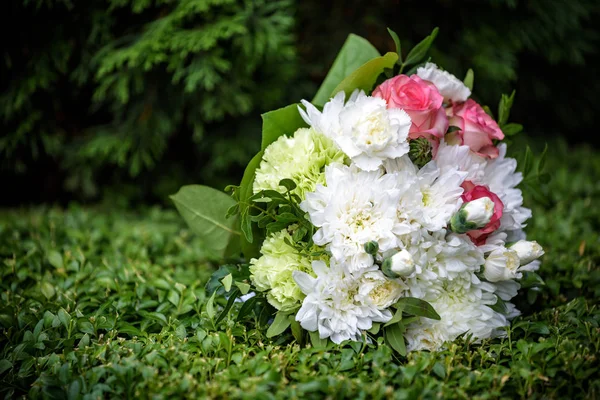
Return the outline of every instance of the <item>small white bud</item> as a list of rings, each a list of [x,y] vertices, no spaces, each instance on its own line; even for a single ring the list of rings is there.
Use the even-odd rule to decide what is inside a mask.
[[[494,213],[494,202],[488,197],[481,197],[481,198],[465,203],[458,212],[453,215],[450,222],[450,228],[457,233],[464,233],[471,230],[483,228],[485,226],[489,223]]]
[[[405,277],[411,275],[415,270],[415,265],[411,254],[407,250],[403,249],[385,260],[382,266],[382,270],[385,275],[391,278]]]
[[[540,257],[544,254],[544,250],[536,241],[532,241],[520,240],[512,245],[509,249],[516,252],[520,260],[520,265],[526,265]]]
[[[518,278],[518,269],[520,265],[519,257],[515,251],[505,248],[501,248],[493,251],[489,254],[485,262],[484,269],[484,277],[490,282],[497,282]]]
[[[467,215],[467,221],[473,223],[479,227],[477,228],[481,228],[489,223],[494,213],[494,202],[488,197],[484,197],[471,201],[465,204],[464,209]]]

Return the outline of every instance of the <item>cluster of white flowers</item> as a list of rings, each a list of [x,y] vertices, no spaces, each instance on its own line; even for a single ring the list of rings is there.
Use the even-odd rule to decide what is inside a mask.
[[[257,172],[254,190],[275,189],[282,178],[291,178],[300,186],[301,208],[315,228],[314,245],[328,255],[316,260],[300,254],[289,244],[290,234],[286,230],[265,240],[261,257],[252,261],[252,278],[258,290],[270,290],[269,301],[277,308],[294,312],[302,327],[336,343],[346,340],[362,340],[374,323],[387,323],[395,311],[390,307],[403,297],[415,297],[429,302],[441,317],[439,321],[423,317],[408,325],[405,335],[409,350],[427,349],[434,350],[466,333],[480,339],[501,335],[502,329],[518,312],[509,301],[517,292],[522,271],[537,269],[543,250],[537,243],[526,241],[523,229],[532,212],[522,206],[522,193],[516,187],[522,179],[514,159],[506,158],[506,146],[498,145],[498,157],[486,158],[466,145],[446,143],[443,138],[438,139],[430,161],[419,169],[411,159],[409,133],[412,119],[405,110],[391,106],[383,100],[356,90],[346,102],[344,92],[338,93],[320,110],[305,100],[299,112],[311,129],[301,129],[292,137],[283,137],[266,149],[264,160]],[[471,91],[452,75],[429,63],[418,71],[419,77],[432,83],[450,103],[465,102]],[[504,314],[491,308],[499,299],[506,304]]]

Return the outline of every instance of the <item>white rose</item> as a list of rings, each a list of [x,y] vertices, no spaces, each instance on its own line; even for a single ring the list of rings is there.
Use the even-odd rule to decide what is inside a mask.
[[[520,265],[526,265],[540,257],[544,254],[544,249],[535,241],[531,241],[521,240],[510,246],[510,250],[515,251],[520,259]]]
[[[485,261],[484,270],[484,275],[487,280],[491,282],[496,282],[519,278],[518,269],[520,265],[520,260],[518,254],[512,250],[504,248],[500,248],[491,252]]]
[[[432,63],[426,63],[424,67],[419,67],[417,70],[417,74],[421,79],[429,81],[435,85],[446,100],[451,100],[454,102],[464,102],[471,94],[471,90],[464,85],[464,83],[455,76],[438,68],[436,64]]]

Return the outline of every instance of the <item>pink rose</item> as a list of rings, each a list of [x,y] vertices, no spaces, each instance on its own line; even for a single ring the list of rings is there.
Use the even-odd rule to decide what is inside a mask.
[[[494,212],[488,224],[480,229],[470,231],[466,233],[477,246],[484,244],[488,236],[496,230],[498,229],[501,223],[500,220],[503,214],[504,204],[497,195],[492,192],[485,186],[473,184],[471,181],[465,181],[462,185],[464,192],[462,196],[463,203],[469,202],[484,197],[490,198],[494,204]]]
[[[505,136],[496,122],[485,112],[481,106],[471,99],[468,99],[465,103],[459,104],[454,104],[451,110],[450,125],[458,127],[459,130],[451,134],[455,139],[459,139],[460,144],[469,146],[472,151],[483,157],[495,159],[498,155],[498,148],[493,144],[492,139],[502,140]],[[453,141],[451,137],[449,142]]]
[[[388,108],[399,108],[404,110],[410,116],[412,123],[409,133],[409,138],[414,139],[421,137],[425,137],[437,148],[440,139],[444,137],[448,127],[448,119],[443,107],[443,97],[433,83],[423,80],[416,75],[409,76],[403,75],[398,75],[396,77],[386,80],[373,91],[372,96],[384,99],[387,103]]]

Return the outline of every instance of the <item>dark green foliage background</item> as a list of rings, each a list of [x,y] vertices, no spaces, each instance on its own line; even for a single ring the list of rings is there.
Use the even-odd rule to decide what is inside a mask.
[[[475,70],[475,91],[477,98],[494,109],[501,93],[516,88],[518,92],[511,120],[523,123],[531,136],[561,135],[573,142],[592,142],[600,80],[594,71],[599,59],[600,35],[593,25],[600,15],[600,4],[593,0],[382,1],[204,0],[24,0],[5,3],[0,18],[6,39],[0,62],[0,122],[0,178],[10,190],[1,199],[2,204],[102,199],[111,203],[162,202],[183,183],[202,183],[219,187],[238,182],[243,167],[259,147],[260,113],[313,96],[348,33],[354,32],[367,38],[382,51],[394,49],[385,27],[395,29],[408,49],[439,25],[441,31],[430,54],[435,61],[460,77],[471,67]]]

